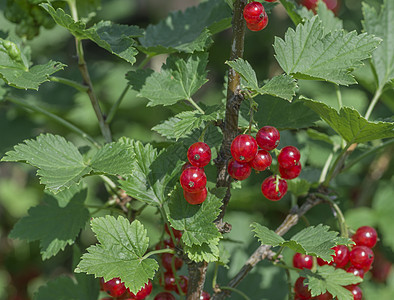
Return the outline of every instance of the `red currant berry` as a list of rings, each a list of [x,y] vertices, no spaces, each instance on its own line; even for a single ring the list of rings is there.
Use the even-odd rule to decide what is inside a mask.
[[[262,4],[258,2],[255,1],[248,4],[244,7],[243,14],[245,21],[250,24],[256,24],[260,22],[263,17],[263,15],[265,12],[265,10]]]
[[[172,260],[174,260],[174,266],[176,270],[178,270],[182,267],[183,263],[182,259],[181,259],[178,257],[174,256],[174,254],[168,253],[163,253],[161,258],[163,267],[169,272],[172,272]]]
[[[206,185],[207,180],[206,176],[204,172],[201,168],[197,167],[192,167],[185,169],[182,173],[180,178],[180,182],[184,190],[185,190],[192,193],[200,191],[204,189]]]
[[[232,158],[233,159],[230,159],[228,166],[228,172],[231,177],[238,180],[244,180],[250,176],[252,168],[251,167],[249,163],[242,163],[238,162]]]
[[[182,231],[177,230],[171,227],[170,227],[174,235],[174,237],[180,239],[182,236]],[[168,235],[170,235],[170,230],[166,222],[165,226],[165,230]]]
[[[164,273],[164,285],[163,283],[161,277],[159,280],[160,285],[163,285],[165,290],[170,291],[175,291],[176,284],[174,274],[171,272],[168,271]]]
[[[296,147],[292,146],[287,146],[283,148],[282,148],[277,158],[278,160],[278,164],[283,168],[289,168],[295,165],[300,159],[300,153],[298,149]]]
[[[333,296],[328,292],[325,293],[312,298],[310,299],[317,300],[332,300],[333,298]]]
[[[157,294],[154,299],[155,300],[176,300],[174,296],[170,293],[166,292],[162,292],[158,294]]]
[[[261,128],[260,129],[256,135],[256,139],[258,146],[262,149],[269,151],[274,149],[279,145],[280,139],[280,134],[278,130],[274,127],[272,126],[265,126]]]
[[[311,294],[309,290],[308,289],[308,285],[304,285],[304,283],[303,283],[305,279],[304,277],[299,277],[296,281],[294,286],[294,290],[296,294],[303,298],[300,299],[307,299],[311,298]]]
[[[272,201],[277,201],[279,200],[286,194],[288,186],[286,181],[274,175],[269,177],[264,180],[261,187],[263,195],[268,199]]]
[[[210,298],[210,294],[205,291],[203,291],[200,297],[200,300],[210,300],[211,296]]]
[[[301,171],[302,167],[300,162],[297,162],[296,164],[288,168],[283,168],[280,164],[279,167],[279,172],[281,176],[283,179],[287,179],[289,180],[298,177]]]
[[[328,9],[332,10],[335,13],[337,13],[340,5],[339,0],[323,0],[325,3]],[[307,8],[316,12],[317,2],[317,0],[302,0],[301,3],[301,4]]]
[[[313,263],[313,257],[309,255],[298,253],[296,253],[293,257],[293,265],[295,268],[302,269],[306,268],[307,269],[312,269]]]
[[[238,135],[233,141],[231,145],[231,153],[234,159],[239,162],[244,163],[253,160],[256,155],[258,148],[256,140],[251,136],[246,134],[241,134],[243,135]]]
[[[181,289],[184,294],[188,293],[187,292],[188,286],[188,277],[181,275],[180,274],[178,282]],[[179,290],[177,285],[175,283],[175,292],[178,294],[180,294]]]
[[[330,265],[334,265],[338,268],[342,268],[348,263],[349,259],[349,252],[348,248],[344,245],[339,245],[332,248],[335,252],[335,255],[331,255],[333,256],[333,261],[330,262]]]
[[[199,167],[203,167],[207,165],[210,162],[211,158],[211,150],[209,146],[205,143],[201,142],[197,142],[190,146],[187,152],[187,156],[190,163],[194,166]]]
[[[113,297],[118,297],[124,294],[126,290],[126,288],[123,282],[122,283],[120,278],[114,278],[110,280],[106,282],[105,283],[103,279],[102,286],[103,290]]]
[[[272,162],[272,158],[269,152],[265,150],[260,149],[257,153],[253,160],[250,163],[251,167],[257,171],[263,171],[268,167],[270,166]]]
[[[267,2],[275,2],[277,0],[264,0]]]
[[[195,205],[203,203],[206,200],[207,196],[207,190],[205,187],[203,190],[198,192],[192,193],[190,193],[184,190],[183,192],[185,200],[190,204]]]
[[[135,300],[142,300],[149,296],[151,294],[153,286],[151,282],[152,281],[148,281],[141,289],[141,290],[136,293],[138,294],[133,294],[128,288],[126,291],[127,297],[132,299]]]
[[[365,246],[355,246],[350,253],[349,257],[351,264],[357,268],[364,269],[362,270],[367,271],[369,270],[374,259],[374,255],[372,250],[369,248]]]
[[[360,269],[353,266],[350,266],[346,271],[346,272],[351,273],[356,276],[359,276],[360,278],[364,278],[364,275],[365,273],[363,269]]]
[[[358,228],[356,232],[353,236],[352,238],[354,242],[355,242],[357,246],[365,246],[369,248],[373,248],[376,244],[377,240],[377,233],[375,229],[369,226],[363,226],[359,228]]]
[[[264,12],[263,17],[260,22],[256,24],[246,23],[247,26],[249,30],[254,31],[259,31],[263,29],[267,26],[268,22],[268,16],[264,10]]]
[[[319,257],[317,257],[317,262],[319,266],[327,265],[330,264]]]
[[[345,286],[345,288],[349,290],[353,295],[353,299],[356,300],[362,300],[362,292],[361,288],[356,285],[348,285],[350,286]]]

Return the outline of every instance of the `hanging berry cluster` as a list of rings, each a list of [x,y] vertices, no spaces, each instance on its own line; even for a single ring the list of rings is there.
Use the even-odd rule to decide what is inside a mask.
[[[248,3],[245,7],[243,11],[243,15],[246,22],[247,27],[252,31],[259,31],[263,29],[267,26],[268,22],[268,17],[263,5],[259,2],[255,1]],[[268,2],[272,2],[276,0],[274,0],[265,0]]]
[[[100,282],[101,290],[108,293],[112,298],[105,298],[101,300],[105,300],[115,299],[122,300],[142,300],[149,296],[152,291],[152,284],[150,280],[137,294],[133,294],[129,289],[125,287],[124,283],[118,278],[114,278],[106,282],[101,277]]]
[[[238,135],[233,141],[231,145],[231,151],[232,157],[228,164],[228,172],[231,177],[238,180],[244,180],[250,176],[252,168],[257,171],[263,171],[272,165],[272,155],[268,152],[274,149],[279,145],[280,137],[279,131],[274,126],[264,126],[258,132],[255,139],[251,135],[244,134]],[[280,152],[277,158],[280,176],[276,175],[272,175],[264,180],[261,187],[263,195],[268,199],[274,201],[280,200],[286,193],[288,188],[286,180],[295,179],[301,172],[300,154],[299,150],[293,146],[285,146]]]
[[[364,278],[364,274],[370,270],[374,257],[372,249],[375,245],[377,241],[377,234],[374,228],[367,226],[363,226],[358,228],[352,239],[356,244],[349,249],[346,245],[339,245],[332,248],[335,252],[333,256],[332,254],[333,260],[329,263],[317,257],[317,263],[321,266],[326,264],[331,265],[337,268],[345,269],[346,271],[362,278]],[[308,289],[308,285],[304,284],[304,277],[299,277],[296,281],[294,287],[295,295],[296,293],[295,299],[302,299],[306,300],[310,299],[319,300],[328,300],[333,299],[332,295],[328,292],[312,298],[310,291]],[[293,267],[301,269],[312,269],[313,265],[313,260],[312,256],[299,253],[296,253],[293,258]],[[354,300],[362,300],[362,289],[357,285],[350,285],[345,288],[352,292]]]

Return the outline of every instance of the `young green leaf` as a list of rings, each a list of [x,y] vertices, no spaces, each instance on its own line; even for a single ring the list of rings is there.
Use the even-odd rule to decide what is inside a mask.
[[[306,21],[305,24],[299,24],[295,31],[291,28],[286,32],[284,40],[280,38],[275,38],[274,47],[277,60],[284,71],[295,78],[301,78],[330,81],[337,84],[346,85],[352,84],[356,82],[350,72],[361,65],[363,60],[370,57],[373,50],[379,45],[380,39],[366,33],[358,35],[355,31],[348,33],[340,30],[324,34],[324,30],[321,22],[318,16],[314,16],[311,20]]]
[[[162,66],[161,72],[156,72],[147,78],[145,84],[140,91],[139,96],[144,97],[150,100],[148,106],[164,105],[165,106],[174,104],[181,100],[191,99],[192,95],[204,84],[207,82],[206,76],[207,76],[206,66],[208,61],[208,55],[204,53],[202,54],[193,54],[186,60],[172,56],[167,59],[166,64]]]
[[[288,191],[290,192],[297,197],[304,196],[306,195],[311,187],[312,183],[304,179],[298,178],[294,178],[296,179],[289,180],[287,181],[288,187]]]
[[[209,262],[213,262],[218,261],[219,257],[219,249],[218,245],[219,243],[220,238],[215,238],[206,243],[201,244],[203,245],[196,245],[196,244],[190,247],[186,245],[184,246],[184,250],[187,254],[189,258],[190,259],[196,262],[200,262],[204,261]]]
[[[129,220],[121,216],[117,217],[109,216],[92,219],[92,229],[96,235],[99,243],[89,247],[75,270],[76,273],[84,272],[88,274],[93,274],[97,277],[102,277],[107,281],[118,276],[133,293],[137,293],[148,281],[154,277],[155,272],[158,268],[158,263],[153,259],[144,257],[149,245],[149,241],[146,230],[137,219],[130,224]]]
[[[368,121],[359,114],[355,109],[348,107],[342,107],[338,113],[336,109],[330,107],[324,103],[312,100],[303,97],[304,104],[313,110],[339,134],[349,143],[363,143],[377,139],[381,139],[385,138],[394,137],[394,123],[390,122],[374,122]]]
[[[324,35],[330,32],[343,29],[343,23],[341,19],[337,18],[333,12],[329,9],[327,7],[326,3],[322,1],[318,1],[317,6],[317,13],[319,17],[322,22],[323,27]]]
[[[36,240],[40,241],[40,245],[42,257],[45,260],[55,255],[69,245],[73,244],[80,231],[88,221],[90,216],[88,209],[83,206],[87,196],[87,189],[81,190],[75,186],[67,190],[63,191],[55,195],[48,193],[44,193],[43,205],[39,205],[35,207],[30,208],[27,216],[18,221],[12,230],[9,236],[11,238],[17,238],[31,242]]]

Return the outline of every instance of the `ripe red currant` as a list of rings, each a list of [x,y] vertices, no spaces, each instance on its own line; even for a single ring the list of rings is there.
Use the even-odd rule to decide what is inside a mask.
[[[279,145],[280,139],[280,134],[278,130],[274,127],[272,126],[265,126],[261,128],[260,129],[256,135],[256,139],[258,146],[262,149],[269,151],[274,149]]]
[[[345,286],[345,288],[352,292],[353,296],[353,299],[356,300],[362,300],[362,292],[361,288],[356,285],[348,285],[350,286]]]
[[[200,297],[200,300],[210,300],[211,296],[210,298],[210,294],[205,291],[203,291]]]
[[[363,269],[360,269],[353,266],[350,266],[346,271],[346,272],[351,273],[356,276],[358,276],[362,278],[364,278],[364,275],[365,273]]]
[[[310,299],[317,300],[331,300],[333,299],[332,295],[328,292],[325,293],[312,298]]]
[[[259,23],[262,19],[265,12],[265,10],[262,4],[258,2],[255,1],[248,4],[244,7],[243,14],[245,21],[250,24],[255,24]]]
[[[192,193],[200,191],[204,189],[206,185],[207,180],[206,176],[204,172],[201,168],[197,167],[189,167],[183,171],[180,178],[180,182],[184,190],[185,190]]]
[[[161,277],[159,280],[160,285],[163,285],[165,290],[170,291],[175,291],[176,284],[175,279],[173,272],[166,271],[164,274],[164,285],[163,283]]]
[[[174,235],[174,237],[180,239],[182,236],[182,231],[174,229],[175,228],[170,227]],[[170,235],[170,230],[166,222],[165,226],[165,230],[168,235]]]
[[[154,299],[155,300],[176,300],[174,296],[171,293],[167,292],[162,292],[158,294],[157,294]]]
[[[339,0],[323,0],[325,3],[328,9],[332,10],[336,14],[338,10],[340,5]],[[317,4],[317,0],[302,0],[301,3],[302,5],[311,10],[316,11]]]
[[[118,297],[124,294],[126,290],[126,288],[124,284],[121,280],[120,278],[114,278],[106,282],[104,282],[104,279],[101,279],[101,285],[103,290],[113,297]]]
[[[184,294],[188,293],[187,292],[188,286],[188,278],[189,277],[182,275],[179,276],[179,280],[178,282],[181,289]],[[175,283],[175,289],[174,289],[177,294],[180,294],[179,290],[177,285]]]
[[[365,246],[355,246],[352,250],[349,255],[349,257],[351,264],[357,268],[364,269],[362,270],[367,271],[369,270],[374,259],[374,255],[372,250],[369,248]]]
[[[373,248],[376,244],[377,240],[377,233],[375,229],[369,226],[363,226],[359,228],[358,228],[356,232],[353,236],[352,238],[354,242],[355,242],[357,246],[365,246],[369,248]]]
[[[274,175],[269,177],[264,180],[261,187],[263,195],[268,199],[273,201],[277,201],[279,200],[286,194],[288,186],[286,181]]]
[[[311,298],[311,294],[309,290],[308,289],[308,285],[304,285],[304,283],[303,283],[305,279],[304,277],[299,277],[296,281],[294,287],[294,289],[295,293],[301,297],[301,299],[309,299]]]
[[[205,143],[201,142],[197,142],[192,145],[189,148],[187,152],[187,156],[190,163],[194,166],[199,167],[203,167],[207,165],[210,162],[211,158],[211,150],[209,146]]]
[[[306,268],[307,269],[312,269],[313,263],[313,257],[309,255],[298,253],[296,253],[293,257],[293,265],[295,268],[302,269]]]
[[[128,297],[134,300],[142,300],[149,296],[151,294],[153,286],[151,282],[152,281],[148,281],[141,289],[141,290],[136,293],[138,294],[134,294],[128,289],[126,290],[127,296]]]
[[[296,164],[288,168],[283,168],[280,164],[279,167],[279,172],[281,176],[283,179],[287,179],[289,180],[298,177],[301,171],[302,167],[300,162],[297,162]]]
[[[332,248],[335,252],[335,255],[331,255],[333,256],[333,261],[330,262],[330,265],[334,265],[334,263],[337,268],[342,268],[348,263],[349,259],[349,252],[348,248],[344,245],[339,245]]]
[[[176,270],[178,270],[182,267],[183,263],[183,260],[180,258],[173,255],[175,254],[167,253],[163,253],[161,257],[163,267],[164,267],[167,271],[172,272],[172,260],[174,260],[174,266]]]
[[[264,0],[267,2],[275,2],[277,0]]]
[[[268,16],[264,10],[263,17],[260,22],[256,24],[246,23],[247,26],[249,30],[254,31],[259,31],[263,29],[267,26],[268,22]]]
[[[244,180],[250,176],[252,168],[251,167],[249,163],[242,163],[238,162],[232,158],[233,159],[230,159],[228,166],[228,172],[231,177],[238,180]]]
[[[231,147],[231,153],[234,159],[239,162],[244,163],[253,160],[257,152],[258,148],[256,140],[251,136],[246,134],[241,134],[236,137],[232,142]]]
[[[298,149],[296,147],[292,146],[287,146],[283,148],[282,148],[277,158],[278,160],[278,164],[283,168],[289,168],[295,165],[300,159],[300,153]]]
[[[317,257],[317,262],[319,266],[327,265],[330,264],[319,257]]]
[[[269,152],[265,150],[260,149],[257,153],[253,160],[250,163],[251,167],[257,171],[263,171],[268,167],[270,166],[272,162],[272,158]]]
[[[205,187],[203,190],[198,192],[193,193],[187,192],[185,189],[183,192],[184,197],[186,201],[190,204],[195,205],[203,203],[206,200],[207,196],[207,190]]]

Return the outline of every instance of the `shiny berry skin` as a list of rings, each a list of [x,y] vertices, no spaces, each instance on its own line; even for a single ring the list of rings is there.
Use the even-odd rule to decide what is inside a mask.
[[[253,160],[250,163],[251,167],[257,171],[263,171],[268,167],[270,166],[272,162],[272,158],[269,152],[265,150],[260,149],[257,153]]]
[[[264,10],[263,17],[260,22],[256,24],[246,23],[247,26],[249,30],[254,31],[259,31],[263,29],[267,26],[268,22],[268,16]]]
[[[203,291],[200,297],[200,300],[209,300],[211,299],[210,294],[205,291]]]
[[[174,275],[171,270],[171,272],[168,271],[164,273],[164,289],[168,291],[175,291],[176,284]],[[162,286],[163,285],[162,278],[160,278],[159,282]]]
[[[328,265],[329,263],[318,257],[317,258],[317,262],[319,266]]]
[[[190,193],[184,190],[183,193],[185,200],[190,204],[195,205],[203,203],[206,200],[207,196],[207,190],[205,187],[203,190],[198,192],[192,193]]]
[[[241,181],[246,179],[250,176],[252,169],[252,168],[249,163],[240,163],[235,160],[232,157],[229,162],[227,170],[228,170],[229,175],[233,178]]]
[[[286,181],[282,179],[280,179],[275,176],[270,176],[263,181],[261,188],[263,195],[268,199],[272,201],[277,201],[279,200],[286,194],[288,186]]]
[[[234,159],[239,162],[244,163],[253,160],[257,152],[258,148],[256,140],[251,136],[246,134],[241,134],[234,138],[231,145],[231,153]]]
[[[180,182],[182,186],[183,189],[191,193],[201,191],[205,188],[207,180],[206,176],[204,172],[201,168],[192,166],[188,168],[183,171],[180,178]]]
[[[105,283],[103,278],[101,283],[103,291],[107,292],[110,296],[114,297],[118,297],[122,295],[126,292],[126,288],[123,282],[121,282],[120,278],[114,278],[110,280],[106,282]]]
[[[248,4],[244,7],[243,14],[245,21],[250,24],[255,24],[259,23],[262,19],[265,12],[265,10],[262,4],[258,2],[255,1]]]
[[[308,289],[308,285],[304,285],[303,281],[306,279],[303,277],[299,277],[296,281],[294,287],[295,294],[301,297],[301,299],[307,299],[311,298],[311,294],[309,290]]]
[[[293,265],[295,268],[302,269],[306,268],[307,269],[312,269],[313,263],[313,257],[309,255],[298,253],[296,253],[293,257]]]
[[[274,127],[272,126],[265,126],[261,128],[260,129],[256,135],[256,140],[258,145],[261,149],[269,151],[274,149],[279,145],[280,139],[280,134],[278,130]]]
[[[166,292],[162,292],[158,294],[157,294],[154,299],[155,300],[176,300],[174,296],[170,293]]]
[[[181,289],[184,294],[188,293],[187,292],[188,286],[188,277],[181,275],[180,274],[178,282]],[[177,294],[180,294],[179,291],[178,287],[175,282],[175,289],[174,289]]]
[[[282,148],[277,158],[278,160],[278,164],[283,168],[289,168],[295,165],[300,159],[300,153],[298,149],[296,147],[292,146],[287,146],[283,148]]]
[[[351,265],[346,271],[346,272],[351,273],[356,276],[359,276],[360,278],[364,278],[364,274],[365,274],[364,270],[362,269],[357,268]]]
[[[333,299],[332,295],[328,292],[325,293],[317,296],[316,296],[310,299],[315,300],[329,300]]]
[[[177,230],[171,227],[170,227],[174,235],[174,237],[180,239],[182,236],[182,231]],[[165,230],[168,235],[170,235],[170,230],[166,222],[165,226]]]
[[[338,268],[342,268],[348,263],[349,259],[349,252],[348,248],[344,245],[339,245],[332,248],[335,252],[335,255],[333,255],[333,261],[332,261],[328,264],[333,265],[334,265]]]
[[[350,286],[345,286],[345,288],[352,292],[353,296],[353,299],[356,300],[362,300],[362,292],[361,288],[355,285],[348,285]]]
[[[352,239],[356,244],[358,246],[365,246],[369,248],[373,248],[376,244],[377,240],[377,233],[375,229],[369,226],[363,226],[358,228],[356,232],[353,236]]]
[[[203,167],[207,165],[210,162],[211,158],[211,150],[209,146],[205,143],[201,142],[197,142],[192,145],[189,148],[187,152],[187,156],[190,163],[194,166],[199,167]]]
[[[365,246],[354,246],[352,250],[349,255],[349,257],[351,264],[357,268],[363,269],[364,271],[368,271],[370,268],[374,259],[374,255],[372,250],[369,248]]]
[[[167,271],[172,272],[172,260],[174,260],[174,266],[176,270],[178,270],[182,267],[183,263],[183,260],[178,257],[174,256],[174,254],[168,253],[163,253],[161,257],[163,267],[167,270]]]
[[[295,165],[288,168],[283,168],[280,164],[279,167],[279,172],[282,178],[290,180],[295,178],[298,177],[302,169],[301,163],[299,162],[298,161]]]
[[[144,285],[144,286],[141,290],[136,293],[138,294],[133,294],[128,288],[126,292],[127,293],[127,297],[128,297],[134,300],[142,300],[149,296],[151,294],[153,286],[150,280],[148,283]]]
[[[338,10],[340,5],[339,0],[323,0],[325,3],[328,9],[332,10],[336,14]],[[307,8],[314,11],[315,13],[316,9],[318,0],[302,0],[300,4],[301,4]]]

